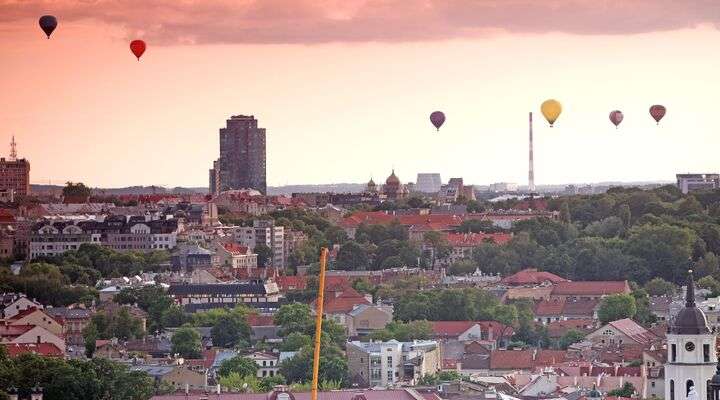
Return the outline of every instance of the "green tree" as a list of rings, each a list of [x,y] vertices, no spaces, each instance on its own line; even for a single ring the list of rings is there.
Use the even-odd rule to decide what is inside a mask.
[[[340,382],[343,387],[347,385],[348,381],[348,369],[346,359],[339,347],[332,345],[321,346],[320,354],[319,375],[320,381],[328,381]],[[285,377],[288,383],[304,383],[312,380],[312,368],[308,368],[313,364],[313,351],[311,347],[306,347],[293,357],[284,361],[280,365],[280,374]]]
[[[608,392],[608,396],[614,396],[623,398],[630,398],[634,397],[635,392],[635,388],[631,382],[625,382],[622,388],[615,389]]]
[[[235,316],[228,313],[227,315],[221,316],[211,330],[211,335],[214,346],[223,347],[234,347],[242,344],[249,345],[250,342],[251,330],[245,318]]]
[[[312,337],[303,333],[299,332],[292,332],[284,338],[280,346],[280,351],[297,351],[304,347],[312,345]]]
[[[293,304],[282,305],[274,317],[274,321],[276,325],[280,327],[280,336],[286,336],[293,332],[307,332],[313,325],[313,321],[310,308],[307,304],[297,303],[291,303]]]
[[[63,188],[62,192],[64,197],[69,197],[86,199],[90,197],[92,190],[80,182],[76,183],[70,182],[66,182],[66,186]]]
[[[237,373],[241,377],[256,376],[258,368],[257,364],[254,360],[239,355],[222,362],[218,370],[218,374],[221,376],[228,376],[233,373]]]
[[[666,224],[653,225],[646,224],[633,227],[629,232],[629,236],[626,247],[626,252],[642,260],[649,270],[651,276],[660,277],[668,281],[676,283],[680,282],[684,277],[692,251],[696,236],[687,228],[682,228]]]
[[[671,296],[675,294],[676,289],[675,285],[670,282],[668,282],[661,278],[657,277],[645,283],[644,287],[648,294],[652,296]]]
[[[338,253],[337,259],[335,264],[337,269],[354,271],[367,269],[369,262],[369,258],[367,252],[363,246],[354,241],[350,241],[342,245]]]
[[[618,216],[622,221],[625,227],[629,228],[631,224],[631,212],[629,206],[626,204],[622,204],[619,208],[618,212]]]
[[[567,224],[571,223],[572,221],[570,210],[568,202],[563,202],[560,207],[560,220],[563,222]]]
[[[720,283],[716,279],[711,276],[705,276],[697,281],[697,286],[701,288],[706,289],[711,291],[711,296],[716,296],[720,294]]]
[[[573,329],[566,332],[559,340],[558,344],[561,349],[566,350],[571,345],[579,342],[584,339],[585,335],[578,331]]]
[[[433,336],[432,325],[430,322],[423,320],[411,321],[406,323],[401,321],[392,321],[383,329],[372,333],[370,337],[375,340],[387,341],[393,339],[400,341],[408,341],[429,339]]]
[[[186,325],[176,330],[171,340],[172,348],[172,352],[179,355],[184,358],[193,359],[201,358],[201,340],[200,336],[195,329],[187,325]]]
[[[98,335],[97,327],[92,322],[88,324],[83,333],[85,350],[85,356],[88,358],[92,358],[96,349],[96,342]]]
[[[267,267],[271,265],[273,258],[273,252],[271,248],[265,244],[258,244],[253,248],[253,253],[257,254],[257,262],[259,267]]]
[[[610,322],[626,318],[633,318],[637,311],[635,298],[631,295],[627,294],[616,294],[604,298],[601,303],[598,310],[598,316],[602,324],[606,324]]]
[[[431,231],[424,234],[424,241],[430,246],[432,251],[431,258],[431,265],[434,269],[437,258],[438,259],[443,259],[447,257],[451,253],[452,249],[443,233],[435,231]]]

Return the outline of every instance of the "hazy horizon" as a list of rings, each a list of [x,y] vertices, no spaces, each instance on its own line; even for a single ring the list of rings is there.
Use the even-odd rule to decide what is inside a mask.
[[[460,176],[470,183],[512,182],[527,185],[527,113],[535,113],[535,179],[537,185],[610,181],[673,181],[676,172],[717,172],[715,149],[719,143],[712,88],[717,87],[720,56],[711,46],[720,41],[720,2],[697,0],[679,3],[668,0],[630,2],[577,0],[559,9],[550,1],[415,1],[241,1],[186,2],[154,1],[141,10],[130,0],[89,3],[32,1],[0,3],[0,53],[2,57],[0,154],[8,154],[11,135],[15,135],[20,156],[30,160],[32,183],[80,181],[96,188],[147,185],[205,187],[211,162],[218,157],[218,130],[232,114],[253,114],[267,131],[267,173],[269,186],[321,182],[382,182],[394,167],[402,182],[413,181],[418,172],[437,171],[445,178]],[[549,97],[562,101],[565,110],[552,130],[540,117],[539,104]],[[48,41],[37,26],[37,17],[47,13],[59,16],[59,27]],[[128,41],[139,36],[148,42],[148,50],[139,63],[129,52]],[[665,104],[669,112],[658,127],[647,113],[651,104]],[[427,118],[434,110],[443,110],[448,119],[438,134]],[[626,117],[617,131],[608,119],[609,111],[621,109]]]

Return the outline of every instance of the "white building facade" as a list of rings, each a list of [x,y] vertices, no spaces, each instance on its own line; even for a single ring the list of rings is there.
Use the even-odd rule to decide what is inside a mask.
[[[707,399],[707,383],[714,376],[718,360],[716,352],[716,336],[708,326],[706,317],[702,310],[696,306],[694,296],[694,282],[691,270],[689,273],[685,306],[676,316],[667,335],[667,357],[668,361],[665,365],[665,400],[685,400],[693,387],[699,399]]]

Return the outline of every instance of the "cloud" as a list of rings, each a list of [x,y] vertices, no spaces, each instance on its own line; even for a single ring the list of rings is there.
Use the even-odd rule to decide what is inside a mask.
[[[141,37],[156,44],[267,43],[288,43],[367,42],[371,41],[394,42],[437,40],[475,36],[496,31],[523,33],[561,32],[580,35],[597,34],[629,34],[680,29],[705,24],[720,25],[720,1],[716,0],[74,0],[70,1],[0,0],[0,26],[26,21],[46,13],[54,14],[64,23],[90,19],[121,27],[129,37]]]

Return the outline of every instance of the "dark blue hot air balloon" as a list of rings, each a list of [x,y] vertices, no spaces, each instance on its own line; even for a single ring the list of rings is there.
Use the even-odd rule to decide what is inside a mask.
[[[39,20],[39,24],[42,29],[49,39],[52,32],[56,29],[57,25],[57,20],[55,16],[49,15],[43,15]]]

